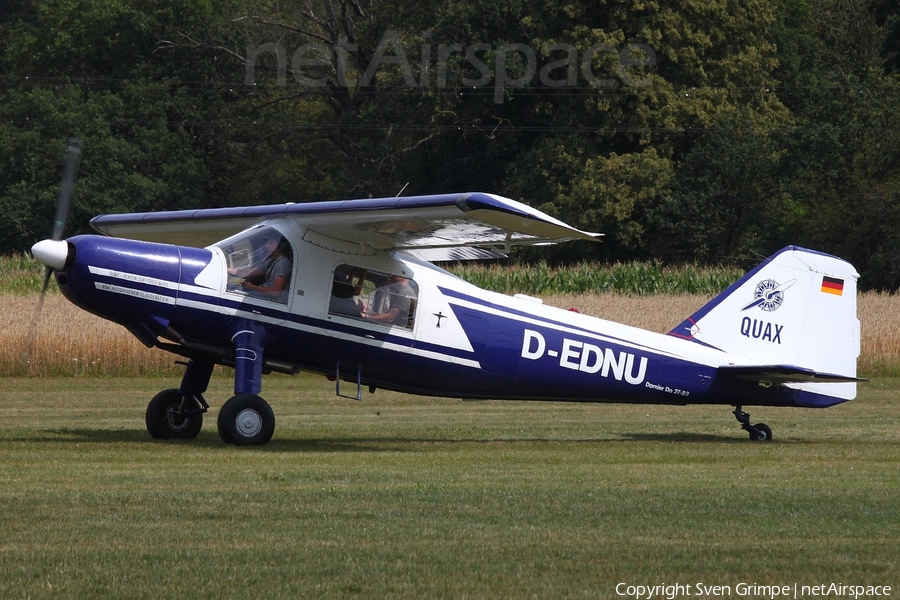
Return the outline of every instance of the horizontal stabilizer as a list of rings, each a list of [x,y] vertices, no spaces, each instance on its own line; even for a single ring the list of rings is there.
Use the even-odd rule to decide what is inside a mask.
[[[719,367],[719,371],[738,379],[776,385],[788,383],[833,383],[866,381],[865,379],[849,376],[820,372],[811,369],[790,365],[755,365],[751,366],[727,366]]]

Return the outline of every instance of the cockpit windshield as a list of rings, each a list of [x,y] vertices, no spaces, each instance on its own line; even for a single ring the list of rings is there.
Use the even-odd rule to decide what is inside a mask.
[[[282,303],[286,303],[289,297],[290,282],[293,269],[293,253],[290,242],[272,227],[260,226],[240,233],[216,244],[225,253],[228,276],[227,290]]]

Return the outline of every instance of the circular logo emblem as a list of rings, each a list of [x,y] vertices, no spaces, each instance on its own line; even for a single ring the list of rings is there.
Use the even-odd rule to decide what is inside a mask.
[[[772,279],[768,279],[759,282],[755,288],[754,297],[756,301],[759,301],[759,306],[762,310],[772,312],[778,309],[782,304],[784,300],[783,290],[778,289],[779,287],[776,281]]]

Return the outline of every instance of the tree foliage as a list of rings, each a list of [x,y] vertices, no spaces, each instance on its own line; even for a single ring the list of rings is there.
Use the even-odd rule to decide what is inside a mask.
[[[0,7],[0,212],[6,225],[0,252],[19,251],[49,233],[68,134],[77,134],[86,141],[70,232],[85,229],[88,218],[103,212],[140,211],[474,190],[491,191],[518,199],[582,228],[607,234],[603,245],[564,245],[542,255],[558,263],[589,259],[716,263],[764,255],[793,242],[849,258],[863,274],[863,287],[898,289],[900,275],[900,10],[889,0],[679,0],[664,3],[644,0],[450,0],[434,4],[389,0],[13,0]]]

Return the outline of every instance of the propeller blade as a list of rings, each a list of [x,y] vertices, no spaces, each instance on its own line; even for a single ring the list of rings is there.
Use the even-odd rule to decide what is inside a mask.
[[[67,152],[62,185],[60,190],[51,238],[37,243],[32,247],[32,254],[45,268],[43,282],[38,304],[37,304],[21,356],[28,369],[31,370],[31,359],[36,342],[38,325],[42,311],[49,282],[54,270],[64,268],[68,255],[68,243],[61,241],[70,210],[72,193],[82,150],[82,141],[74,136],[67,139]]]
[[[62,185],[58,199],[56,215],[54,221],[54,226],[51,238],[53,240],[61,240],[69,214],[71,203],[72,192],[79,161],[81,156],[82,142],[79,138],[73,137],[69,137],[67,143],[67,152]]]
[[[41,292],[41,303],[42,305],[43,298],[48,288],[49,282],[53,272],[53,269],[50,267],[46,267],[45,270]]]
[[[42,291],[37,305],[33,314],[26,339],[20,354],[21,359],[25,364],[26,369],[30,372],[32,367],[31,362],[37,339],[38,326],[45,299],[45,295]],[[46,290],[46,278],[45,280],[44,290]],[[50,273],[50,268],[46,270]]]

